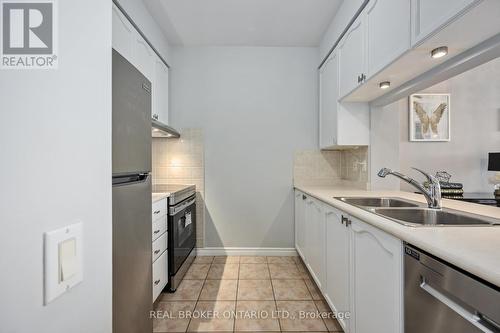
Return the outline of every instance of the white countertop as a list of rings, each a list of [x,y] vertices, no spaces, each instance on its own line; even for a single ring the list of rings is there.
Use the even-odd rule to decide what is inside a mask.
[[[152,203],[156,202],[163,199],[167,198],[172,194],[169,192],[156,192],[152,193]]]
[[[426,203],[425,198],[421,195],[413,193],[400,191],[377,191],[355,190],[343,187],[324,187],[295,185],[295,188],[370,224],[422,249],[495,285],[500,287],[500,226],[490,226],[476,227],[472,226],[460,227],[453,226],[439,227],[426,226],[414,227],[406,226],[340,201],[333,197],[390,197],[401,198]],[[443,199],[442,203],[443,207],[500,219],[500,208],[453,200]]]

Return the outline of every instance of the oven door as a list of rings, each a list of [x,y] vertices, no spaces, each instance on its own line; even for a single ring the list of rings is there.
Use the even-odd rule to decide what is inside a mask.
[[[170,275],[175,275],[184,262],[196,245],[196,207],[195,198],[194,196],[173,207],[174,212],[170,212],[169,219],[169,244],[171,244],[170,251]]]

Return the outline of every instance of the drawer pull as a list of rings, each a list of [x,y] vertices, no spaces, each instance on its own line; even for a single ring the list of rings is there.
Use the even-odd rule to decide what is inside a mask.
[[[154,253],[155,255],[159,253],[160,252],[159,248],[158,250],[155,250]]]
[[[161,230],[156,230],[155,229],[154,234],[158,234],[160,231]]]
[[[162,281],[159,279],[153,282],[155,283],[153,284],[157,285]]]
[[[158,210],[156,211],[154,211],[154,213],[155,215],[160,213],[162,211]]]

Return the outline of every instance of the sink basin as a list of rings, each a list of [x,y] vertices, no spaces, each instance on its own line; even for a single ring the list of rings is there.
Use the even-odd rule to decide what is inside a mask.
[[[367,207],[419,207],[419,204],[399,199],[393,198],[387,198],[381,197],[383,198],[371,197],[350,197],[348,198],[344,197],[340,197],[336,198],[346,203],[358,206]]]
[[[407,225],[416,226],[469,226],[492,225],[500,225],[500,220],[451,210],[438,210],[422,208],[415,208],[409,209],[405,208],[401,209],[379,208],[369,209],[377,214],[391,219],[399,223]]]

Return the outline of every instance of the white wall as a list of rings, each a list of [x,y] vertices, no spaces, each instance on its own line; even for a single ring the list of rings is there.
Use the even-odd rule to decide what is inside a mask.
[[[144,1],[148,0],[118,0],[118,2],[146,36],[147,38],[170,65],[172,65],[170,58],[170,46],[165,36],[160,27],[151,14]]]
[[[86,1],[58,1],[59,15],[59,70],[0,70],[0,172],[2,179],[0,194],[0,264],[0,332],[52,332],[111,333],[112,314],[111,179],[111,1],[90,0]],[[79,221],[84,223],[84,281],[79,285],[47,306],[43,306],[43,233]]]
[[[319,48],[319,57],[321,62],[325,58],[331,48],[335,43],[349,22],[354,16],[361,6],[365,0],[344,0],[335,16],[330,25],[323,35]]]
[[[445,170],[452,174],[452,181],[463,182],[465,192],[491,192],[493,188],[493,182],[494,172],[487,172],[487,152],[500,151],[500,83],[497,79],[500,75],[500,58],[499,58],[427,89],[422,92],[435,93],[451,93],[451,142],[429,143],[409,142],[408,137],[408,100],[404,99],[385,107],[382,113],[372,112],[372,137],[390,137],[386,144],[399,147],[398,152],[394,149],[383,149],[382,145],[373,143],[372,150],[377,150],[379,154],[387,153],[385,159],[392,160],[396,159],[399,163],[399,169],[404,173],[411,173],[418,177],[410,168],[414,166],[435,173],[436,171]],[[372,164],[374,173],[384,162]],[[406,184],[402,184],[401,188],[407,190],[414,190]],[[386,126],[373,127],[377,122]]]
[[[293,247],[293,151],[317,147],[317,48],[227,47],[208,48],[174,48],[173,55],[175,66],[172,71],[172,109],[171,120],[174,127],[183,128],[200,128],[204,129],[205,153],[206,237],[205,247]]]

